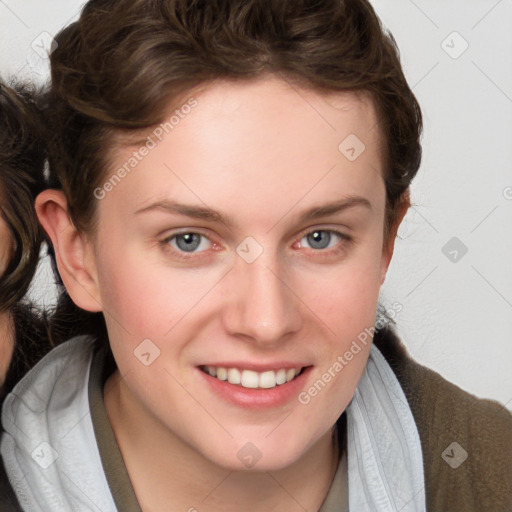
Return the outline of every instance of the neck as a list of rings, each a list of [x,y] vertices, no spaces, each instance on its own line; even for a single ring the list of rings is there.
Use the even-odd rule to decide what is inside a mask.
[[[12,355],[15,341],[14,338],[14,326],[12,316],[10,311],[2,311],[0,314],[0,384],[3,384],[8,370]]]
[[[168,510],[168,504],[173,503],[173,510],[196,510],[193,505],[199,510],[232,510],[235,503],[236,509],[251,512],[270,510],[274,512],[302,512],[306,510],[319,510],[331,486],[339,463],[337,443],[333,442],[331,429],[304,454],[287,468],[274,471],[230,471],[218,466],[204,457],[160,424],[153,421],[141,410],[130,410],[125,394],[129,393],[121,383],[124,379],[114,378],[116,373],[107,381],[104,392],[106,410],[141,509],[158,512]]]

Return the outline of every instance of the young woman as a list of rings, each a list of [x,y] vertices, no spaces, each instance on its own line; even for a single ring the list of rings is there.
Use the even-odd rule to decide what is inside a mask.
[[[29,90],[18,84],[14,89],[0,82],[0,402],[28,370],[50,350],[51,346],[44,316],[25,296],[37,266],[42,236],[34,207],[35,197],[44,189],[43,166],[45,155],[45,146],[41,138],[42,130],[38,112]],[[0,496],[8,502],[2,504],[2,511],[12,510],[7,503],[15,503],[15,497],[4,498],[10,491],[3,486],[7,483],[0,463]]]
[[[379,292],[391,260],[397,229],[409,205],[409,186],[420,165],[421,112],[401,70],[397,49],[367,1],[272,1],[98,0],[87,3],[78,21],[59,34],[51,59],[52,81],[47,100],[52,188],[37,198],[37,214],[54,247],[58,268],[70,299],[94,319],[94,335],[75,337],[51,352],[5,399],[1,450],[9,478],[23,508],[30,511],[231,511],[340,511],[507,510],[512,504],[512,416],[498,403],[475,398],[410,360],[393,331],[377,314]]]
[[[38,110],[33,101],[33,94],[25,86],[17,85],[14,89],[0,82],[0,400],[14,385],[50,348],[45,323],[36,307],[24,298],[37,267],[42,237],[42,233],[34,208],[35,197],[44,189],[43,166],[45,158],[45,146],[41,137],[42,131]]]

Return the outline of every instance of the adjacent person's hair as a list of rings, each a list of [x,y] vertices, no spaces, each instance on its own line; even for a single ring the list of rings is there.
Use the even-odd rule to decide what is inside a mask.
[[[0,214],[8,227],[14,243],[14,248],[5,271],[0,277],[0,311],[8,310],[26,294],[38,264],[42,233],[34,208],[34,199],[44,187],[43,168],[45,157],[45,146],[43,141],[37,134],[41,133],[40,118],[30,91],[18,83],[16,90],[0,82]]]
[[[385,241],[406,192],[420,165],[422,120],[420,107],[403,74],[398,49],[392,35],[384,29],[369,2],[365,0],[146,0],[90,0],[84,7],[79,19],[57,34],[56,49],[51,55],[51,86],[47,92],[48,129],[52,136],[49,155],[51,187],[62,189],[67,199],[70,217],[78,230],[94,233],[97,202],[94,193],[112,174],[111,158],[117,146],[129,140],[125,135],[136,134],[161,122],[171,106],[177,106],[190,94],[215,80],[253,80],[270,74],[285,80],[295,87],[305,86],[320,92],[355,91],[368,93],[376,107],[383,144],[383,177],[386,189]],[[78,311],[86,332],[106,336],[102,313],[90,314]],[[60,309],[64,317],[72,321],[74,307],[62,286]]]
[[[0,213],[8,227],[14,243],[14,247],[4,273],[0,275],[0,311],[8,311],[14,322],[14,349],[5,380],[0,389],[0,401],[32,366],[49,351],[53,344],[49,339],[46,319],[42,311],[25,297],[36,271],[42,238],[42,232],[35,213],[34,202],[37,195],[45,187],[44,178],[44,166],[46,155],[46,144],[44,140],[44,127],[41,114],[34,99],[37,91],[31,89],[25,84],[15,84],[11,87],[0,82]]]

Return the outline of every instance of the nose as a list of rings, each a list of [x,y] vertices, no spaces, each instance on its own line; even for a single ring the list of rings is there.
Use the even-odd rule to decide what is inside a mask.
[[[231,272],[229,281],[226,285],[228,290],[229,298],[223,316],[225,329],[232,335],[240,337],[259,345],[268,347],[278,345],[287,336],[301,328],[302,320],[299,307],[301,302],[294,292],[291,285],[286,278],[289,272],[285,272],[275,257],[264,251],[254,262],[249,263],[238,257]]]

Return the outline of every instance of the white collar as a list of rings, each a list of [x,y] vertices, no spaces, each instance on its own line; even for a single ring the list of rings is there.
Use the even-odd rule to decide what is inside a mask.
[[[349,511],[357,512],[424,512],[426,508],[422,451],[418,430],[403,390],[389,365],[377,347],[373,343],[368,361],[353,398],[346,410],[347,419],[348,477]]]

